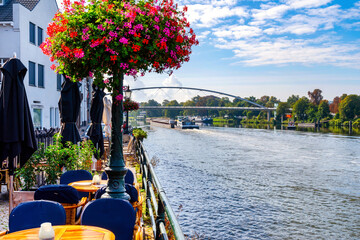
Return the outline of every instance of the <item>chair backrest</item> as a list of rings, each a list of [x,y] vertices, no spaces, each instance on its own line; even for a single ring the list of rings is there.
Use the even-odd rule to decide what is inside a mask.
[[[60,180],[60,184],[66,184],[66,185],[72,182],[84,180],[92,180],[92,174],[89,172],[85,170],[69,170],[61,175]],[[88,193],[84,192],[78,192],[79,196],[79,200],[80,199],[83,197],[88,197],[89,195]]]
[[[57,202],[62,203],[77,204],[79,200],[79,196],[78,192],[74,187],[67,185],[62,184],[60,185],[49,185],[41,186],[40,188],[35,191],[34,198],[36,200],[48,200]]]
[[[66,214],[63,206],[59,203],[51,201],[43,200],[36,201],[26,202],[20,204],[11,211],[9,218],[9,232],[14,232],[27,229],[40,227],[41,224],[45,222],[50,222],[54,225],[65,225],[66,221]]]
[[[89,172],[85,170],[69,170],[62,174],[60,178],[60,184],[66,184],[66,185],[72,182],[84,180],[92,180],[92,174]]]
[[[125,185],[126,193],[130,196],[130,200],[128,201],[132,202],[130,203],[138,201],[138,192],[136,188],[133,185],[125,183]],[[103,194],[104,194],[106,190],[106,186],[102,186],[104,187],[99,188],[96,192],[94,196],[95,199],[100,199]]]
[[[128,170],[125,176],[125,183],[132,184],[133,184],[135,179],[134,176],[133,172],[130,170]],[[106,172],[103,172],[101,178],[103,180],[107,180],[108,178]]]
[[[115,234],[116,240],[133,240],[133,232],[136,218],[134,209],[128,201],[120,199],[98,199],[86,205],[83,211],[81,218],[81,224],[86,225],[102,227],[111,231]]]

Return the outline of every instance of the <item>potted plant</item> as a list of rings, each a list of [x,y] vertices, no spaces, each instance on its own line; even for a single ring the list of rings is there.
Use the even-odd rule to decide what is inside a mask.
[[[147,136],[147,132],[141,129],[141,128],[137,128],[133,130],[133,134],[136,140],[139,141],[143,141],[144,137],[146,140]]]

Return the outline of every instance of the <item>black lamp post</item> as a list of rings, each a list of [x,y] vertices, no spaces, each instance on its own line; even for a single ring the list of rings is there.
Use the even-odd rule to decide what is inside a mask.
[[[124,92],[124,95],[125,99],[130,101],[131,96],[132,92],[130,89],[129,84],[127,88]],[[129,122],[129,118],[128,120],[129,115],[129,111],[127,109],[126,114],[126,126],[124,130],[124,133],[128,134],[129,132],[128,128]]]

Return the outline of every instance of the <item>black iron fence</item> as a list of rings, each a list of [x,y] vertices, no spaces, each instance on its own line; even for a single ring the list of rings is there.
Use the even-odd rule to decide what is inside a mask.
[[[166,220],[168,221],[171,227],[172,233],[176,240],[185,240],[185,237],[181,229],[176,216],[162,187],[159,180],[156,175],[148,157],[146,150],[141,142],[137,142],[136,147],[137,155],[140,161],[140,167],[142,175],[143,181],[143,187],[146,192],[146,197],[147,213],[150,217],[152,225],[152,229],[156,240],[165,240],[169,239],[166,227]]]
[[[44,143],[45,147],[46,147],[53,144],[53,136],[57,133],[58,133],[60,129],[58,128],[52,128],[48,129],[44,128],[36,128],[35,131],[35,136],[37,145],[39,145],[39,143]]]

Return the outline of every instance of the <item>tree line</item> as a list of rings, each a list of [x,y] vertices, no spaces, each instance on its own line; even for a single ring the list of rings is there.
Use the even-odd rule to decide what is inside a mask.
[[[322,90],[318,89],[312,91],[308,91],[308,96],[290,95],[285,103],[273,96],[263,96],[258,99],[252,96],[244,99],[246,99],[266,107],[276,108],[276,116],[270,116],[277,120],[285,120],[290,117],[293,121],[313,122],[323,120],[337,119],[341,121],[347,121],[357,119],[360,115],[360,96],[354,94],[350,95],[344,94],[340,96],[336,96],[331,102],[322,98]],[[146,111],[148,117],[164,117],[174,118],[180,115],[219,117],[228,116],[229,118],[234,117],[245,117],[248,119],[255,119],[262,120],[266,119],[267,115],[266,111],[248,110],[196,110],[192,109],[176,110],[166,110],[156,109]],[[230,101],[228,97],[219,97],[211,95],[207,96],[197,96],[185,102],[179,102],[175,100],[165,100],[160,103],[152,99],[147,102],[142,102],[141,106],[203,106],[242,107],[248,107],[253,106],[246,101],[238,99]]]

